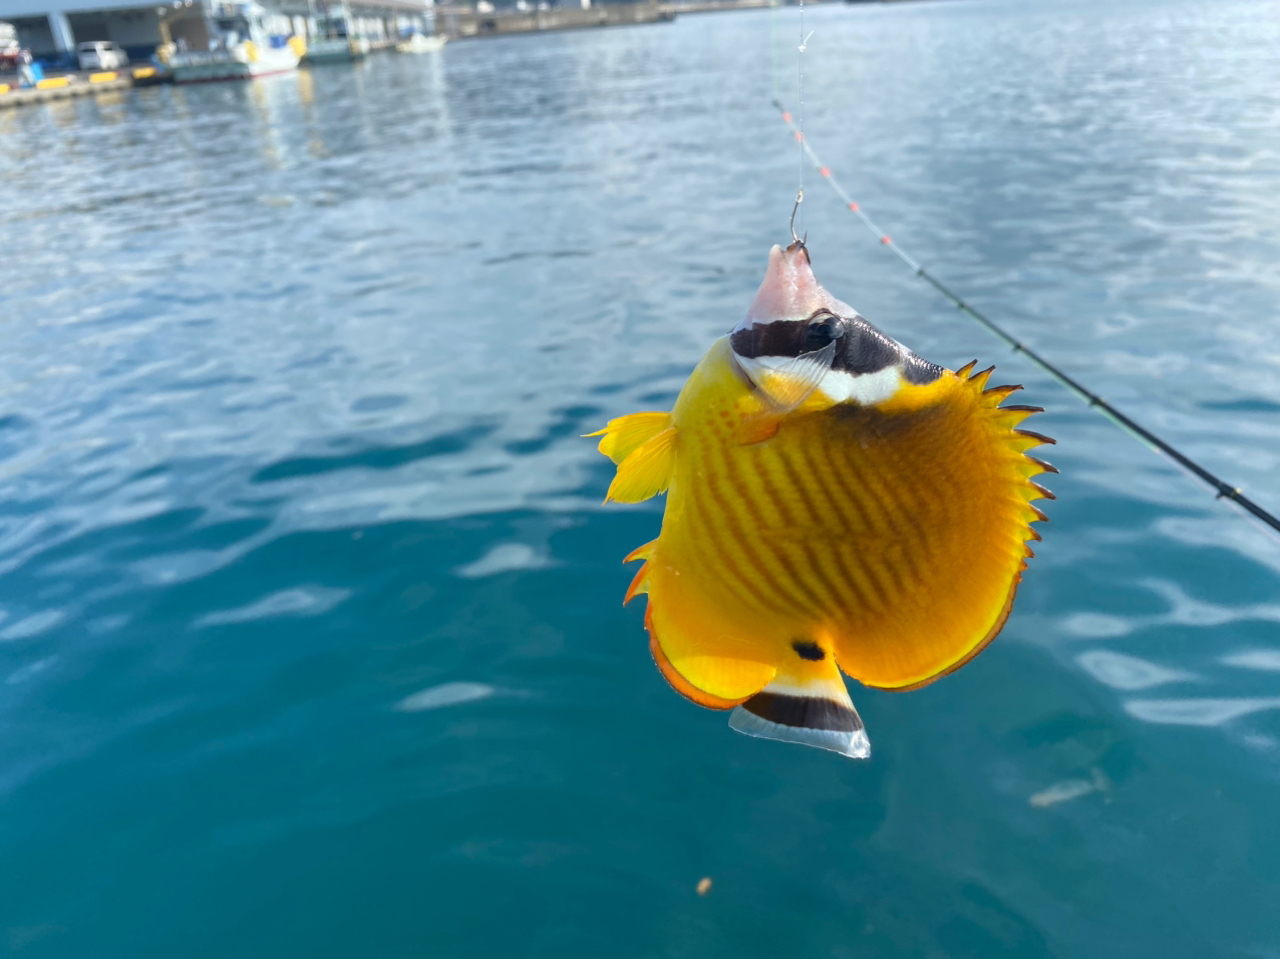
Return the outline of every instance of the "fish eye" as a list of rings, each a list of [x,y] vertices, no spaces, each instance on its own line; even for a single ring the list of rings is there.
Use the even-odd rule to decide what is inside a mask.
[[[836,317],[827,314],[815,317],[811,320],[805,331],[804,352],[811,352],[823,349],[840,336],[842,331],[838,327]]]

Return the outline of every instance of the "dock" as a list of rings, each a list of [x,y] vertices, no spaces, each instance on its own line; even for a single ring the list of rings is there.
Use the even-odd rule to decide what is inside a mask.
[[[0,83],[0,109],[89,95],[104,92],[125,90],[137,85],[144,85],[161,80],[155,67],[148,66],[125,70],[94,72],[76,72],[41,79],[35,86],[23,89],[9,83]]]

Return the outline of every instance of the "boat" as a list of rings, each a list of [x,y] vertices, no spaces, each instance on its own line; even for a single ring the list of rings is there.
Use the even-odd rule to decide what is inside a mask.
[[[414,32],[397,43],[395,48],[398,53],[424,53],[437,51],[443,48],[448,39],[446,35],[440,34],[428,36],[418,32]]]
[[[333,37],[316,38],[308,46],[305,58],[305,63],[336,62],[351,61],[367,55],[370,49],[370,41],[364,37],[353,38]]]
[[[205,22],[208,49],[178,51],[168,58],[167,70],[175,83],[188,83],[257,78],[296,70],[304,46],[299,38],[288,36],[289,18],[267,12],[262,6],[252,3],[221,5]]]
[[[17,30],[11,23],[0,21],[0,72],[7,73],[16,73],[26,63],[30,63],[29,51],[24,58],[24,50],[19,42]]]
[[[370,38],[360,33],[353,33],[351,29],[352,17],[345,3],[335,8],[329,8],[325,14],[316,18],[315,32],[307,48],[305,62],[310,63],[351,61],[367,55],[371,50]]]

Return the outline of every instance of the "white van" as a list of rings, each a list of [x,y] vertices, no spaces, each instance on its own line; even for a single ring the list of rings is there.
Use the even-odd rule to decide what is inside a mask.
[[[82,42],[76,47],[80,70],[114,70],[126,66],[129,61],[128,56],[118,44],[107,41]]]

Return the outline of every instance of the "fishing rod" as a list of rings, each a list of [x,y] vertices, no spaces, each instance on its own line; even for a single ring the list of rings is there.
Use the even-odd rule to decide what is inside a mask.
[[[776,96],[773,103],[800,146],[803,154],[850,211],[877,237],[879,243],[895,255],[920,278],[928,283],[959,310],[1018,353],[1024,355],[1069,391],[1150,448],[1167,456],[1180,466],[1217,491],[1217,499],[1229,499],[1280,534],[1280,518],[1254,502],[1237,487],[1233,487],[1100,397],[1013,336],[965,300],[911,257],[884,232],[851,197],[810,146],[801,128],[794,123],[790,113]]]

